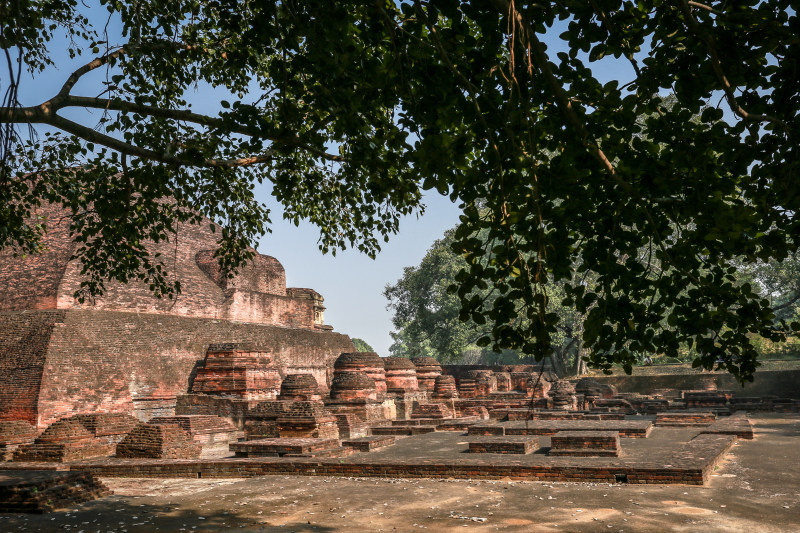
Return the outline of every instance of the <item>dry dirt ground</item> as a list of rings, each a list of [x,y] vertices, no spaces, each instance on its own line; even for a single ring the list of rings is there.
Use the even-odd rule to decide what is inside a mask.
[[[670,531],[705,532],[800,532],[800,417],[755,416],[756,440],[738,442],[715,472],[707,486],[597,484],[412,479],[408,480],[279,476],[244,479],[103,479],[116,495],[86,504],[74,510],[44,515],[0,515],[0,532],[27,531],[87,533],[164,531],[169,532],[249,531],[286,532],[384,531],[442,531],[655,532]]]

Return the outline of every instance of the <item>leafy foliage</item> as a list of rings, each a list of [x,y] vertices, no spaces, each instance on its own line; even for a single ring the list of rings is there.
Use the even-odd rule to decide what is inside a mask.
[[[736,278],[737,266],[782,259],[797,252],[799,200],[800,21],[790,0],[718,2],[602,0],[531,3],[502,0],[421,0],[394,2],[100,1],[122,28],[121,45],[99,36],[90,22],[104,17],[78,18],[74,0],[6,2],[0,15],[0,47],[35,73],[48,65],[48,46],[55,31],[65,31],[98,57],[68,78],[56,96],[41,106],[0,108],[0,123],[44,123],[65,133],[47,140],[3,142],[0,246],[35,252],[42,225],[30,222],[31,209],[44,200],[66,205],[72,212],[90,295],[102,291],[103,280],[140,277],[164,295],[173,290],[141,243],[169,237],[175,218],[199,222],[196,213],[210,217],[222,230],[220,261],[231,270],[248,258],[248,244],[267,227],[268,212],[253,199],[252,183],[268,179],[291,221],[309,220],[321,228],[320,247],[327,252],[352,244],[372,255],[397,227],[398,216],[419,209],[420,189],[434,189],[461,202],[464,212],[452,246],[468,263],[456,275],[459,317],[487,327],[477,344],[542,356],[553,352],[559,321],[546,288],[552,282],[564,288],[562,303],[584,316],[582,339],[595,367],[630,366],[644,353],[660,352],[673,357],[684,344],[697,351],[696,366],[725,368],[743,380],[751,379],[757,364],[752,336],[779,342],[790,328],[776,319],[770,301]],[[185,95],[200,81],[232,95],[216,115],[191,112]],[[72,95],[76,79],[96,68],[107,68],[109,76],[94,98]],[[62,117],[58,112],[71,106],[105,110],[98,130]],[[619,63],[628,65],[629,79],[605,81],[596,73]],[[675,93],[675,103],[665,106],[662,94]],[[491,286],[497,293],[490,301],[480,295]]]
[[[525,355],[508,350],[498,352],[487,346],[477,346],[477,341],[490,333],[490,325],[460,318],[460,299],[454,294],[456,275],[468,266],[465,258],[453,251],[454,239],[457,227],[446,232],[442,239],[436,240],[418,266],[404,268],[403,276],[394,284],[387,285],[383,293],[389,302],[387,307],[394,312],[392,320],[395,330],[392,334],[394,342],[390,349],[393,355],[414,356],[430,356],[445,362],[458,362],[462,364],[521,364]],[[564,296],[563,286],[550,282],[545,288],[548,298],[548,311],[559,315],[559,325],[553,340],[554,351],[550,355],[554,365],[560,375],[575,374],[582,368],[581,331],[583,317],[575,312],[574,308],[559,305]],[[490,286],[478,293],[484,301],[491,301],[498,296]],[[518,307],[514,322],[528,320]]]
[[[362,339],[358,338],[353,338],[351,339],[355,347],[357,352],[374,352],[372,346]]]

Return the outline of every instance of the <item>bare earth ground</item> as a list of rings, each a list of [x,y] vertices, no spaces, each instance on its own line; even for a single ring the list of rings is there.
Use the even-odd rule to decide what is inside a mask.
[[[0,531],[131,532],[168,531],[184,532],[217,531],[319,532],[348,531],[446,531],[659,532],[663,531],[800,532],[800,419],[769,415],[752,417],[757,435],[753,441],[739,441],[714,473],[708,486],[547,483],[505,481],[425,480],[276,476],[241,479],[133,479],[107,478],[103,480],[116,495],[83,505],[72,511],[41,515],[0,515]]]

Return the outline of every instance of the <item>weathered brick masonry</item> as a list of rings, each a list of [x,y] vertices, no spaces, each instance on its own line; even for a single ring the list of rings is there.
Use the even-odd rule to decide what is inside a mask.
[[[47,233],[43,240],[43,253],[14,258],[11,250],[0,251],[0,311],[15,311],[37,309],[76,309],[109,310],[235,320],[288,327],[314,329],[322,326],[322,296],[310,289],[287,288],[283,266],[274,257],[258,254],[231,279],[223,275],[213,255],[217,247],[216,236],[207,225],[179,224],[173,239],[147,247],[151,254],[160,253],[171,274],[181,281],[182,291],[175,299],[155,299],[145,283],[107,283],[104,297],[81,304],[73,296],[81,281],[81,262],[71,259],[78,245],[70,240],[66,212],[52,206],[44,206],[38,214],[46,218]]]
[[[203,358],[208,345],[223,339],[241,342],[250,342],[269,347],[278,365],[287,373],[311,373],[325,388],[332,362],[340,352],[354,350],[349,337],[330,332],[174,316],[103,311],[66,310],[0,313],[0,419],[29,421],[41,427],[62,417],[85,412],[112,412],[135,413],[141,418],[170,413],[177,395],[188,392],[195,367]]]
[[[281,373],[310,373],[316,378],[322,391],[329,389],[331,364],[339,354],[355,350],[348,336],[330,332],[323,322],[322,296],[310,289],[286,288],[284,269],[275,258],[258,254],[234,279],[223,276],[213,258],[215,235],[205,226],[179,225],[176,239],[153,246],[151,252],[162,252],[169,269],[182,282],[182,292],[175,300],[155,299],[143,283],[109,283],[104,297],[81,304],[72,296],[80,284],[79,263],[71,258],[76,245],[70,241],[64,213],[47,206],[39,213],[48,219],[43,254],[13,258],[10,251],[0,252],[0,420],[25,420],[42,427],[68,415],[93,412],[115,412],[135,414],[141,419],[172,414],[176,396],[188,392],[198,363],[203,359],[210,343],[253,343],[270,351]]]

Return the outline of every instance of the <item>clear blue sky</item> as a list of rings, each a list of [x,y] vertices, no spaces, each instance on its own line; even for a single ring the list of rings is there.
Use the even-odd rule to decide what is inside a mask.
[[[336,331],[364,339],[381,355],[386,356],[391,342],[391,313],[386,310],[387,300],[381,295],[385,285],[400,278],[404,267],[417,265],[433,242],[442,236],[445,230],[456,225],[460,212],[455,204],[435,192],[425,197],[426,211],[421,217],[407,216],[401,223],[399,233],[382,246],[382,250],[375,260],[353,250],[338,252],[336,256],[322,254],[317,247],[318,230],[309,224],[296,226],[281,219],[277,209],[273,214],[273,232],[262,238],[258,249],[260,253],[274,256],[285,266],[288,286],[313,288],[324,296],[326,308],[325,315],[326,323],[332,325]],[[270,204],[271,197],[263,197],[274,210],[274,201]]]
[[[337,253],[336,257],[322,254],[317,248],[318,231],[307,223],[296,227],[282,219],[280,208],[265,188],[258,197],[272,209],[273,231],[262,238],[258,247],[259,252],[276,257],[285,266],[288,286],[313,288],[325,296],[326,322],[340,332],[366,340],[380,354],[386,356],[391,342],[391,313],[386,310],[387,300],[381,295],[385,286],[399,279],[404,267],[417,265],[432,243],[442,236],[443,232],[457,223],[459,210],[450,200],[431,191],[425,198],[426,210],[422,217],[410,216],[401,221],[400,232],[382,247],[382,251],[375,260],[352,250]],[[24,78],[21,86],[20,95],[22,105],[36,105],[53,96],[69,74],[76,68],[92,59],[91,53],[72,60],[67,57],[65,43],[53,42],[51,48],[57,67],[49,69],[35,79]],[[189,97],[194,111],[213,114],[219,110],[219,100],[228,97],[202,85]],[[603,60],[592,65],[603,82],[613,79],[630,80],[632,72],[625,62]],[[73,90],[71,94],[93,96],[99,93],[100,82],[107,75],[102,68],[83,79]],[[84,110],[69,110],[62,114],[92,126],[100,116],[88,117]],[[100,28],[106,23],[107,14],[104,8],[82,9],[90,19],[95,19]],[[551,56],[565,49],[564,44],[556,39],[546,39]],[[561,22],[562,27],[554,28],[548,35],[556,36],[566,29]],[[108,26],[109,35],[114,35],[114,20]],[[5,84],[0,79],[0,90]]]

